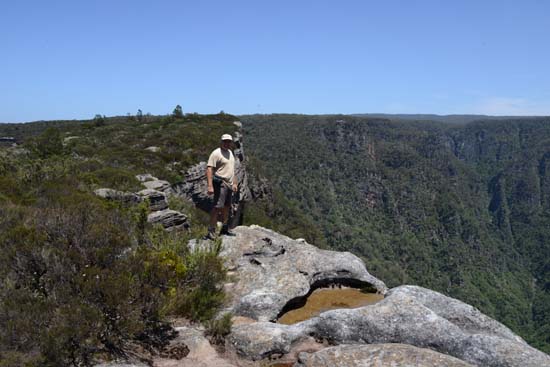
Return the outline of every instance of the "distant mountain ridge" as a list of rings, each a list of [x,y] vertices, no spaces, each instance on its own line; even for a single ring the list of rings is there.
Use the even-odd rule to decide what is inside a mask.
[[[523,119],[530,119],[544,116],[495,116],[487,115],[465,114],[452,114],[448,115],[426,114],[395,114],[373,113],[366,113],[364,114],[353,114],[350,116],[378,118],[384,118],[392,120],[405,120],[428,121],[433,121],[456,124],[466,124],[474,121],[487,120],[509,120],[514,119],[518,120]]]

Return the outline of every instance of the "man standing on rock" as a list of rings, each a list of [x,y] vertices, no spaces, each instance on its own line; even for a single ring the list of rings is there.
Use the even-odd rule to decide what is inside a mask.
[[[221,138],[220,148],[215,149],[210,156],[207,165],[207,172],[208,195],[214,195],[214,206],[210,214],[210,222],[206,239],[214,239],[216,236],[215,232],[218,215],[223,214],[223,224],[220,235],[225,235],[234,236],[235,234],[229,231],[228,222],[230,209],[232,198],[232,194],[237,191],[238,184],[235,172],[235,159],[232,151],[230,150],[233,140],[231,134],[224,134]]]

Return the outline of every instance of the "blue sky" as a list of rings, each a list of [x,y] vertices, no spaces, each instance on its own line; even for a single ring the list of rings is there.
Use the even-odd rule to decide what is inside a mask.
[[[144,113],[166,114],[179,103],[185,112],[214,113],[221,111],[236,114],[261,113],[410,113],[518,115],[550,115],[550,1],[389,0],[233,1],[48,0],[0,2],[0,122],[19,122],[37,120],[92,118],[95,114],[124,115],[142,109]]]

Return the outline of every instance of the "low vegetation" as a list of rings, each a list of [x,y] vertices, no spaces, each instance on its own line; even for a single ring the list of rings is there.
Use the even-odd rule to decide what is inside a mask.
[[[111,120],[100,116],[95,121],[66,123],[52,127],[47,124],[28,125],[28,135],[19,130],[18,147],[0,147],[0,366],[87,366],[96,360],[159,351],[171,337],[171,329],[165,320],[174,316],[205,323],[212,319],[224,300],[221,284],[225,278],[225,269],[218,255],[219,244],[206,249],[188,250],[188,240],[205,234],[208,216],[182,200],[172,199],[171,206],[184,210],[190,217],[192,230],[167,232],[146,222],[147,204],[127,205],[105,201],[93,195],[93,189],[107,187],[122,190],[140,190],[140,186],[134,175],[142,173],[150,173],[171,182],[181,180],[182,174],[190,165],[206,159],[209,150],[216,146],[220,135],[230,129],[235,118],[229,115],[206,116],[178,114],[174,116],[150,118],[147,122]],[[144,148],[156,145],[161,150],[155,153]],[[217,326],[213,335],[220,335],[224,329]]]

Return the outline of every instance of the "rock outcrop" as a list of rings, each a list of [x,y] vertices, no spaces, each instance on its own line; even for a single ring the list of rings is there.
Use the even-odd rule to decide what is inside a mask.
[[[158,179],[150,174],[139,174],[135,178],[147,188],[136,193],[119,191],[108,188],[103,188],[93,191],[96,195],[109,200],[113,200],[125,203],[134,204],[148,200],[150,213],[149,212],[147,219],[149,223],[160,223],[166,230],[183,229],[189,229],[190,225],[188,221],[188,217],[183,213],[168,208],[168,196],[173,194],[170,183],[166,181]]]
[[[419,348],[403,344],[375,344],[371,345],[343,345],[324,349],[315,353],[301,353],[294,367],[384,367],[407,366],[438,367],[474,367],[472,365],[453,357],[433,351],[429,349]]]
[[[95,195],[96,195],[105,199],[110,200],[118,201],[126,203],[138,203],[142,201],[142,198],[138,195],[134,193],[120,191],[108,188],[101,188],[94,191]]]
[[[148,189],[156,190],[159,191],[163,191],[168,190],[171,186],[171,185],[168,181],[155,179],[156,180],[146,181],[141,183]]]
[[[166,194],[160,191],[151,189],[145,189],[138,192],[137,194],[143,198],[149,200],[149,206],[150,210],[155,211],[163,210],[168,208],[168,203],[166,199]]]
[[[322,250],[303,241],[296,241],[270,230],[257,226],[235,228],[236,237],[224,237],[221,256],[225,258],[227,267],[238,281],[225,287],[232,298],[231,305],[224,311],[229,311],[238,316],[242,316],[261,321],[275,320],[285,309],[292,308],[293,303],[298,303],[316,288],[333,284],[344,284],[370,288],[383,294],[387,289],[383,282],[369,274],[361,260],[350,253]]]
[[[298,344],[311,337],[320,342],[324,341],[332,345],[379,345],[374,348],[353,351],[351,346],[339,351],[302,358],[297,366],[321,365],[317,358],[329,360],[329,353],[349,354],[365,360],[380,359],[390,367],[392,359],[398,365],[407,355],[426,362],[419,365],[468,366],[550,366],[550,356],[531,347],[506,327],[467,304],[427,289],[414,286],[402,286],[387,291],[384,283],[369,274],[361,260],[350,253],[321,250],[303,241],[298,241],[257,226],[235,228],[236,237],[224,237],[222,253],[234,282],[225,285],[230,297],[229,306],[224,310],[249,321],[234,326],[226,344],[239,355],[250,360],[260,360],[287,355]],[[375,304],[358,308],[330,310],[308,320],[291,325],[273,323],[280,314],[306,297],[314,288],[332,283],[340,283],[358,287],[368,286],[386,296],[383,300]],[[395,349],[380,345],[388,343],[408,345]],[[340,366],[357,366],[351,362]]]
[[[265,322],[260,322],[236,326],[232,331],[229,342],[240,354],[256,360],[289,352],[293,344],[307,337],[312,336],[319,340],[326,340],[333,344],[367,344],[400,343],[433,350],[459,359],[476,366],[534,366],[550,366],[550,356],[543,353],[529,346],[503,326],[485,316],[481,317],[479,312],[465,304],[457,307],[461,302],[420,287],[403,286],[388,292],[384,300],[376,304],[355,309],[344,309],[327,311],[316,317],[290,326]],[[458,314],[449,318],[449,311],[454,309]],[[443,306],[447,300],[449,307]]]

